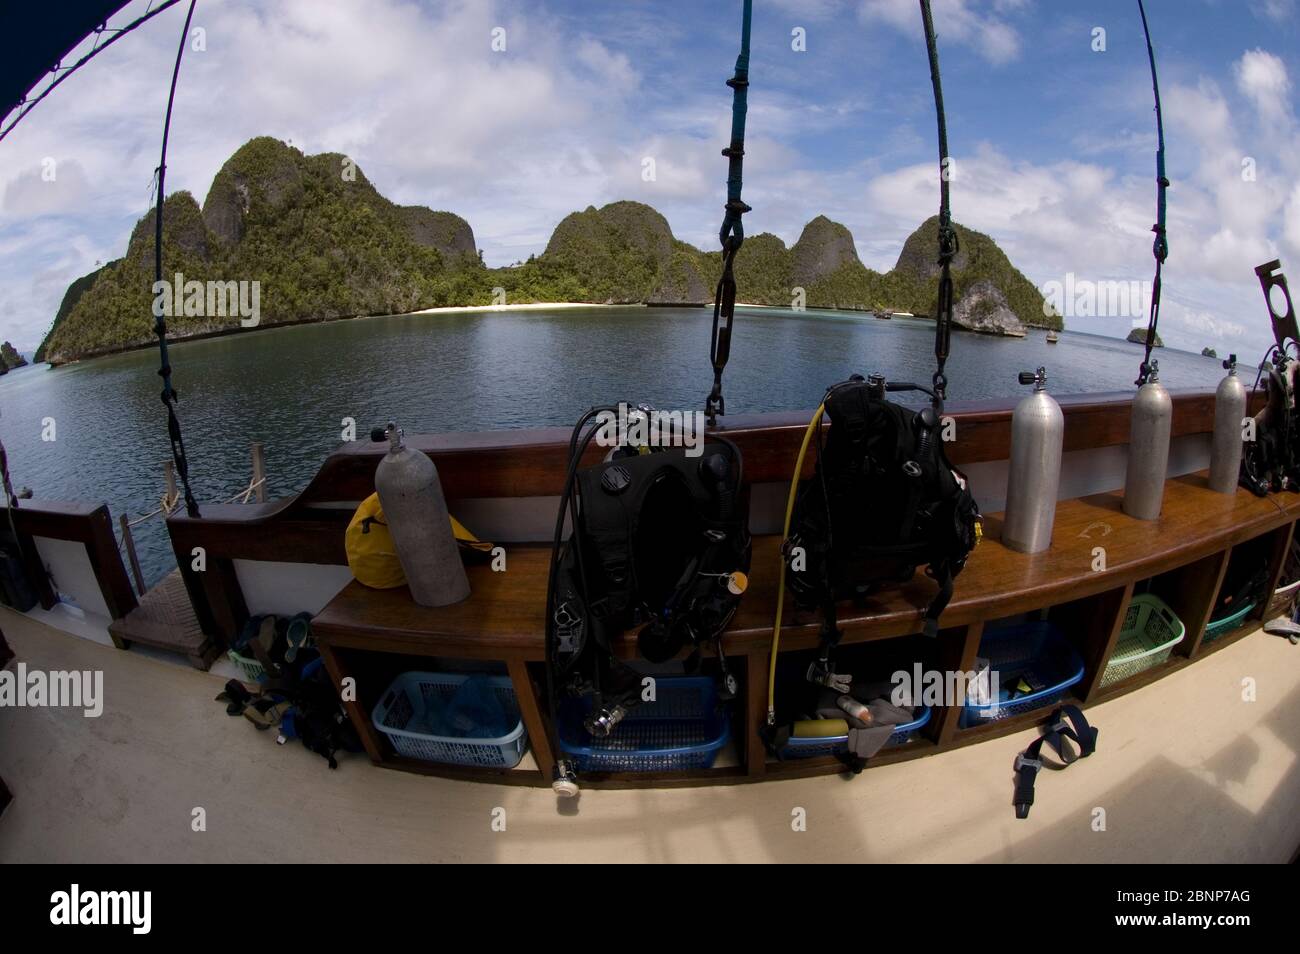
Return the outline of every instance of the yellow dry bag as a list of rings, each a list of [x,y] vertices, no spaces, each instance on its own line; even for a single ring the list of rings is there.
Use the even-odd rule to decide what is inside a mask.
[[[364,585],[379,589],[395,588],[407,584],[377,493],[371,495],[362,502],[348,525],[345,536],[345,548],[349,567],[354,577]],[[449,517],[454,535],[463,553],[489,554],[493,544],[480,541],[453,517]]]

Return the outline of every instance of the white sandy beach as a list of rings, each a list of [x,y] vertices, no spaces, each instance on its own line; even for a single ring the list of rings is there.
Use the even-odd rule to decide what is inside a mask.
[[[408,313],[418,315],[448,313],[464,313],[506,311],[573,309],[621,307],[645,307],[645,304],[611,305],[603,303],[571,302],[539,302],[533,303],[475,306],[450,306],[430,308]],[[384,317],[382,316],[365,316],[369,317]]]

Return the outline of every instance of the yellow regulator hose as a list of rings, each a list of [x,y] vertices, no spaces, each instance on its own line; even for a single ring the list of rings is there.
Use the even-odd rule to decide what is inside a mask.
[[[785,561],[783,545],[779,558],[781,562],[776,610],[768,674],[768,704],[767,721],[769,725],[775,724],[775,691],[776,671],[785,592]],[[805,432],[792,476],[783,528],[783,544],[789,537],[793,509],[807,451],[812,437],[819,426],[825,410],[824,401],[818,407]]]

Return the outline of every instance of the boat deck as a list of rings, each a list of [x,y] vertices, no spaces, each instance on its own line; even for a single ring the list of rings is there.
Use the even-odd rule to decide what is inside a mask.
[[[0,608],[0,625],[21,662],[41,670],[103,670],[106,702],[100,719],[67,709],[0,708],[0,771],[15,798],[0,820],[0,863],[27,861],[346,861],[1097,862],[1287,862],[1300,844],[1300,648],[1258,631],[1162,678],[1157,685],[1095,705],[1088,715],[1101,731],[1097,755],[1068,769],[1039,775],[1036,804],[1026,821],[1013,818],[1011,761],[1033,736],[1033,728],[903,763],[881,765],[855,779],[829,776],[720,787],[585,791],[575,804],[558,802],[549,791],[376,771],[363,755],[343,756],[337,772],[296,743],[282,747],[213,701],[223,678],[81,640]],[[207,831],[190,830],[195,807],[206,809]],[[792,831],[792,811],[806,811],[807,831]],[[495,809],[505,809],[506,831],[492,831]],[[1254,680],[1257,701],[1243,701],[1245,679]],[[1094,831],[1098,808],[1105,810],[1105,831]]]

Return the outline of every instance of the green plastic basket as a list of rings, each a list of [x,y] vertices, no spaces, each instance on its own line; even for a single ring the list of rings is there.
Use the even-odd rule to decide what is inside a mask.
[[[1185,626],[1163,601],[1151,594],[1141,594],[1133,597],[1128,607],[1119,638],[1104,671],[1099,686],[1104,688],[1160,665],[1167,661],[1173,649],[1185,636]]]
[[[245,681],[255,683],[263,681],[266,676],[265,668],[255,659],[246,657],[231,649],[227,653],[228,657],[243,673]]]
[[[1212,622],[1207,626],[1202,640],[1203,644],[1211,642],[1240,626],[1257,605],[1257,600],[1248,600],[1240,609],[1225,618]]]

